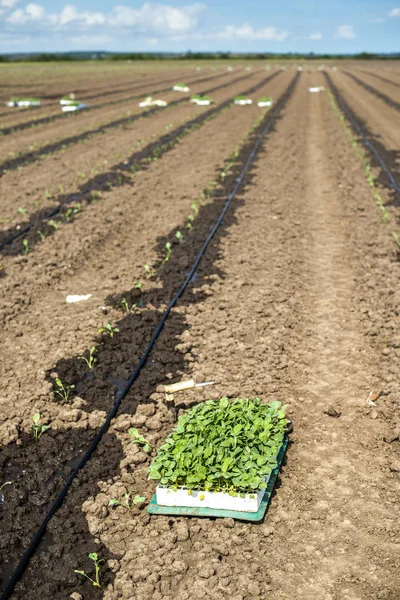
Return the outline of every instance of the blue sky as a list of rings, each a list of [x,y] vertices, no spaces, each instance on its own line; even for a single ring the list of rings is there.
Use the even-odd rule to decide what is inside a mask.
[[[316,2],[305,0],[279,0],[274,2],[266,0],[217,0],[193,1],[171,0],[163,2],[84,0],[76,3],[59,0],[0,0],[0,52],[31,51],[104,50],[118,51],[172,51],[199,50],[264,51],[285,52],[289,51],[318,52],[400,51],[400,0],[389,2],[385,0],[332,0]]]

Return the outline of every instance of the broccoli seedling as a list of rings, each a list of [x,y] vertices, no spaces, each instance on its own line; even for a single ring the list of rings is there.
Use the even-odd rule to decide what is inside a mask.
[[[109,502],[109,506],[123,506],[131,512],[135,506],[144,502],[145,502],[146,498],[135,493],[135,491],[131,491],[124,494],[123,499],[116,499],[112,498]]]
[[[113,338],[115,333],[119,332],[119,328],[113,328],[111,324],[107,323],[104,327],[99,328],[98,331],[100,333],[106,333],[112,338]]]
[[[54,390],[55,394],[61,397],[61,398],[64,402],[68,402],[69,396],[71,392],[75,387],[75,385],[63,384],[60,378],[57,377],[55,380],[56,389]]]
[[[170,242],[167,242],[164,247],[165,252],[165,256],[162,262],[162,264],[168,262],[171,257],[172,250]]]
[[[150,452],[152,448],[151,445],[145,437],[140,434],[136,428],[130,428],[128,432],[131,437],[131,442],[135,444],[137,444],[143,446],[143,450],[146,452]]]
[[[97,359],[94,355],[95,349],[95,347],[91,347],[89,351],[89,358],[83,357],[85,356],[78,356],[79,361],[80,360],[83,360],[87,365],[89,369],[92,369],[97,361]]]
[[[87,556],[93,561],[95,568],[95,579],[93,579],[89,576],[82,570],[74,570],[74,572],[81,575],[90,581],[92,585],[96,587],[101,588],[100,579],[100,564],[105,562],[104,559],[99,559],[97,553],[91,553]]]
[[[47,430],[51,427],[47,425],[40,425],[40,413],[35,413],[33,417],[32,418],[32,428],[35,439],[40,439],[41,435]]]
[[[29,243],[28,239],[24,239],[22,243],[23,243],[24,248],[23,250],[23,254],[26,255],[31,252],[31,248],[29,247]]]

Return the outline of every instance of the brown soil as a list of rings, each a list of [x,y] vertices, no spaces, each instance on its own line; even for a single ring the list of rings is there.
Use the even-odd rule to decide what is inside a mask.
[[[13,596],[19,600],[64,599],[77,592],[84,599],[182,600],[207,598],[245,600],[395,600],[399,594],[399,407],[400,401],[398,320],[400,262],[388,228],[381,220],[361,166],[325,94],[308,94],[310,84],[325,85],[323,75],[303,73],[256,159],[190,287],[172,313],[141,376],[124,401],[118,417],[48,527],[48,532]],[[191,134],[132,180],[111,191],[25,257],[4,257],[6,291],[0,299],[5,315],[0,353],[2,400],[2,481],[14,481],[3,490],[5,501],[0,507],[0,550],[6,558],[2,586],[55,495],[96,432],[140,356],[169,299],[178,288],[221,209],[252,147],[244,147],[234,167],[210,202],[202,204],[191,234],[184,228],[191,204],[218,174],[225,160],[260,112],[254,107],[233,107]],[[266,521],[259,525],[223,520],[150,517],[144,510],[109,509],[108,501],[133,488],[150,499],[155,484],[147,481],[148,456],[129,441],[128,427],[135,426],[157,447],[162,443],[183,406],[223,395],[285,401],[295,432]],[[158,384],[193,377],[198,381],[215,380],[215,386],[177,394],[175,406],[166,405]],[[102,592],[80,579],[72,570],[92,571],[86,554],[95,551],[108,561],[102,570]],[[76,387],[68,404],[61,404],[53,394],[54,373]],[[144,280],[142,266],[157,264],[167,240],[173,242],[172,256],[150,280]],[[36,410],[51,427],[36,443],[30,432],[30,418]],[[95,345],[98,362],[91,373],[78,357]],[[91,300],[70,307],[64,303],[67,293],[93,293]],[[95,333],[107,321],[120,329],[113,338]],[[122,296],[139,307],[124,315],[119,306]],[[291,77],[274,79],[277,95],[283,92]],[[182,245],[173,240],[178,229],[185,234]],[[366,404],[370,392],[379,393],[374,405]],[[143,280],[143,293],[133,285]]]
[[[10,172],[3,180],[3,187],[5,198],[2,208],[3,223],[0,227],[5,232],[0,241],[9,237],[15,230],[15,226],[25,226],[28,214],[32,220],[69,198],[73,194],[78,193],[77,201],[85,197],[86,189],[104,190],[105,185],[100,183],[107,173],[111,173],[126,161],[139,154],[147,145],[182,123],[191,119],[198,115],[207,114],[209,109],[202,107],[196,107],[186,99],[183,103],[159,111],[148,117],[124,126],[106,131],[102,136],[102,144],[99,145],[98,137],[94,136],[86,141],[82,149],[78,153],[75,146],[68,147],[60,153],[50,154],[46,160],[28,165],[24,168],[24,177],[21,182],[21,171]],[[212,93],[216,106],[221,105],[236,95],[265,80],[267,75],[241,79],[237,81],[216,84],[222,88]],[[287,83],[290,76],[281,74],[260,89],[259,95],[269,93],[276,97]],[[252,116],[261,110],[253,106],[248,112]],[[27,214],[18,214],[19,206],[29,210]]]
[[[28,153],[31,145],[39,149],[36,153],[39,157],[42,152],[42,146],[47,146],[59,141],[64,142],[64,138],[77,135],[98,127],[104,124],[119,120],[123,117],[140,112],[138,105],[138,100],[145,97],[156,90],[167,90],[162,94],[162,98],[169,102],[177,98],[177,93],[171,91],[171,85],[160,85],[155,82],[151,85],[143,87],[142,91],[128,94],[124,92],[119,100],[111,101],[99,109],[83,111],[66,117],[60,113],[60,107],[52,109],[55,113],[54,120],[55,127],[53,128],[51,123],[46,122],[42,125],[33,126],[26,130],[17,131],[4,137],[1,147],[3,161],[15,153]],[[230,76],[225,73],[216,75],[211,74],[198,78],[187,80],[192,86],[194,93],[216,86],[220,80],[227,80],[234,79],[234,76]],[[7,164],[3,164],[2,169],[11,167]]]

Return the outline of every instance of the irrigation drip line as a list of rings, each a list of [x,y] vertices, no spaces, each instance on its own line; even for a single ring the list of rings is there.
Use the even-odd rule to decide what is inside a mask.
[[[25,227],[0,244],[0,252],[5,247],[27,233],[34,227],[60,214],[63,208],[68,205],[108,182],[109,173],[88,187],[78,193],[72,195],[54,209],[36,220],[30,223]],[[151,148],[142,158],[149,155],[154,149],[162,145],[166,138],[177,137],[181,131],[193,125],[197,122],[203,122],[210,116],[221,111],[232,102],[231,98],[185,124],[180,126],[170,133],[160,138]],[[277,72],[263,79],[263,80],[248,90],[244,94],[249,94],[261,87],[281,73]],[[207,94],[222,88],[249,78],[253,75],[247,75],[230,82],[222,84],[205,92]],[[126,170],[139,158],[137,157],[133,160],[129,160],[114,167],[114,172]],[[159,112],[163,109],[156,108],[146,112],[146,116],[155,112]],[[182,99],[170,104],[170,106],[183,103],[186,99]]]
[[[22,556],[2,595],[0,600],[8,600],[13,592],[16,584],[25,571],[32,556],[46,530],[47,525],[62,504],[76,476],[89,460],[109,427],[112,420],[116,415],[120,406],[145,364],[159,336],[170,313],[177,303],[191,281],[210,243],[214,237],[234,199],[265,137],[269,132],[277,116],[284,106],[291,95],[301,73],[297,73],[276,105],[258,137],[250,154],[232,191],[229,195],[225,204],[216,222],[197,256],[191,269],[180,288],[164,312],[151,338],[147,347],[121,393],[117,396],[114,404],[105,421],[78,464],[70,476],[39,527],[26,550]]]
[[[157,106],[149,110],[130,116],[126,116],[113,121],[108,122],[93,129],[89,129],[79,133],[41,147],[33,151],[26,152],[13,158],[7,159],[0,164],[0,178],[9,170],[14,169],[18,166],[32,163],[36,159],[51,154],[64,146],[70,146],[90,137],[124,125],[129,125],[142,118],[148,117],[165,109]],[[252,76],[252,73],[231,81],[225,82],[201,93],[206,94],[215,91]],[[168,108],[184,103],[187,98],[182,98],[179,100],[175,100],[169,103]],[[208,78],[202,81],[212,80],[216,78]],[[26,162],[21,162],[26,158]]]
[[[387,175],[391,185],[396,192],[400,195],[400,187],[389,168],[386,164],[378,151],[369,139],[354,117],[350,109],[327,73],[324,73],[333,94],[340,108],[346,115],[356,132],[360,137],[367,148],[371,151],[378,161],[380,165]]]
[[[70,117],[79,114],[79,110],[73,113],[64,113],[42,117],[11,126],[0,130],[0,135],[4,136],[18,131],[22,131],[31,127],[49,123],[61,119]],[[102,108],[135,100],[141,98],[147,94],[149,96],[166,92],[172,90],[170,85],[167,87],[154,90],[151,92],[146,92],[125,98],[107,101],[98,105],[88,107],[84,112],[92,112]],[[189,81],[189,85],[195,85],[199,83],[203,83],[226,75],[226,73],[222,73],[214,76],[209,76]],[[144,82],[142,82],[141,86],[136,86],[131,90],[133,91],[142,87]],[[163,83],[167,81],[174,81],[173,77],[162,81]],[[52,105],[43,105],[50,109]],[[12,114],[12,111],[8,111],[10,112],[5,114]]]
[[[344,71],[345,74],[352,79],[359,85],[374,95],[378,97],[389,106],[393,108],[398,111],[400,110],[400,103],[393,100],[388,96],[367,83],[363,81],[355,75],[348,71]]]

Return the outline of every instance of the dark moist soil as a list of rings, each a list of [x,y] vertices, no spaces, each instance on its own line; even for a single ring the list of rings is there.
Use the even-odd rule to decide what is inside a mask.
[[[58,467],[51,456],[48,465],[52,471],[55,487],[59,488],[62,477],[68,474],[74,464],[71,454],[75,457],[79,457],[81,446],[86,445],[104,419],[103,409],[109,410],[114,398],[116,387],[128,377],[132,365],[137,361],[161,313],[163,304],[175,289],[184,269],[190,264],[186,252],[192,252],[190,235],[186,242],[185,217],[191,211],[190,204],[218,173],[225,164],[221,157],[232,155],[236,143],[249,129],[261,113],[256,106],[247,111],[237,107],[222,114],[218,123],[221,131],[216,140],[213,136],[216,127],[212,122],[183,140],[180,145],[151,168],[138,183],[140,187],[137,191],[141,202],[148,207],[142,219],[146,224],[143,230],[143,223],[137,223],[138,213],[132,213],[132,219],[121,219],[123,243],[116,244],[115,236],[110,242],[110,255],[115,266],[112,270],[113,276],[104,289],[96,294],[108,308],[100,311],[97,302],[91,306],[91,316],[89,320],[85,316],[85,326],[80,315],[75,315],[75,324],[70,322],[71,315],[65,319],[65,293],[61,292],[62,303],[56,313],[52,315],[53,329],[58,331],[53,349],[47,348],[49,360],[47,373],[39,374],[39,380],[34,384],[39,396],[35,395],[38,405],[33,408],[51,421],[53,428],[62,430],[59,440],[55,439],[53,454],[63,456],[66,443],[71,452]],[[70,332],[82,330],[83,324],[92,338],[98,327],[107,320],[114,322],[120,320],[120,335],[112,340],[98,338],[99,352],[104,342],[104,350],[98,364],[102,373],[101,378],[88,379],[82,362],[75,358],[71,360],[60,359],[56,365],[53,353],[61,357],[76,349],[68,345],[61,350],[59,333],[66,327]],[[183,230],[185,238],[181,248],[186,249],[181,256],[175,243],[175,251],[179,267],[167,290],[162,289],[162,282],[144,283],[145,287],[149,286],[149,295],[141,298],[136,290],[126,290],[126,281],[132,281],[132,267],[135,272],[135,279],[140,280],[142,276],[142,265],[147,261],[153,264],[157,259],[168,238],[173,237],[178,228]],[[8,538],[7,557],[11,558],[14,548],[17,555],[23,547],[20,541],[20,529],[31,535],[36,527],[37,508],[25,504],[20,511],[17,506],[8,505],[14,515],[14,532],[13,537],[7,524]],[[85,400],[76,397],[72,406],[63,407],[54,402],[55,413],[49,414],[48,392],[53,388],[50,382],[55,368],[63,381],[75,382],[77,393],[84,394]],[[73,287],[82,285],[91,271],[91,289],[105,284],[103,266],[106,248],[104,246],[101,258],[97,256],[96,247],[93,252],[94,264],[90,267],[87,262],[85,269],[71,279],[71,273],[60,272],[61,277],[66,275],[68,280],[61,284]],[[54,491],[46,486],[49,476],[39,458],[35,468],[35,459],[30,460],[32,467],[28,476],[37,482],[33,484],[41,497],[41,505],[47,504]],[[166,190],[174,200],[159,214],[156,190],[163,179],[168,182]],[[139,300],[144,309],[121,320],[120,300],[124,295],[130,303]],[[141,230],[142,241],[147,242],[142,248],[138,245],[135,258],[140,261],[136,269],[132,264],[132,227]],[[3,435],[13,437],[22,424],[8,418],[3,425]],[[128,201],[132,202],[132,189],[128,188],[114,193],[122,208]],[[35,294],[34,288],[29,285],[31,296],[30,311],[40,311],[37,300],[41,305],[44,299]],[[15,330],[16,321],[10,320],[11,329],[5,346],[15,346]],[[6,376],[9,383],[16,366],[9,362]],[[202,162],[196,166],[196,150],[200,146],[203,150]],[[34,339],[43,327],[36,321],[31,332]],[[32,409],[25,405],[21,412],[26,412],[28,432]],[[193,155],[193,167],[188,178],[188,162],[182,159]],[[196,228],[196,235],[203,239],[209,226],[208,220],[206,229]],[[30,346],[28,330],[24,329],[24,347]],[[121,292],[115,294],[115,280],[121,278]],[[92,406],[89,410],[81,410],[89,398],[89,387]],[[26,463],[26,451],[22,443],[20,462]],[[160,375],[152,374],[152,386],[157,385]],[[154,247],[154,235],[158,231],[163,234]],[[32,319],[27,314],[19,323],[18,327]],[[15,448],[9,446],[13,465],[15,454]],[[89,226],[97,228],[96,224],[90,219],[86,219]],[[43,278],[36,291],[43,293]],[[232,174],[227,182],[231,186],[236,175]],[[107,213],[107,206],[104,215],[98,214],[100,224]],[[66,244],[59,237],[58,242],[61,248]],[[132,334],[139,345],[132,346]],[[45,302],[46,312],[51,301],[47,298]],[[71,428],[75,431],[72,437],[67,433]],[[51,247],[55,261],[58,254]],[[169,179],[168,173],[174,173],[173,180]],[[115,371],[109,371],[112,365],[116,366]],[[16,389],[17,396],[25,404],[22,398]],[[104,232],[106,236],[108,226],[106,222]],[[113,357],[114,348],[117,352],[117,358]],[[192,246],[198,250],[199,242]],[[62,466],[68,463],[67,468],[62,471]],[[28,365],[23,358],[26,366],[20,365],[25,370]],[[121,461],[118,452],[115,460]],[[281,94],[286,85],[281,84]],[[29,387],[33,384],[29,375]],[[42,368],[46,362],[40,360]],[[260,93],[264,94],[265,90],[261,88]],[[92,208],[100,209],[99,204]],[[44,507],[39,514],[43,516]],[[71,422],[70,418],[79,420]],[[19,484],[25,486],[23,480]],[[67,233],[67,239],[72,237]]]
[[[145,148],[183,123],[201,115],[207,115],[210,110],[248,88],[263,80],[266,76],[249,79],[247,75],[241,75],[238,81],[216,82],[210,85],[221,88],[213,91],[214,105],[208,109],[197,107],[188,101],[162,110],[123,126],[108,130],[101,134],[101,145],[98,136],[89,137],[77,152],[76,144],[72,144],[60,152],[55,152],[44,161],[34,162],[24,167],[24,176],[21,181],[20,171],[9,172],[4,178],[2,184],[5,196],[2,217],[4,223],[0,226],[4,233],[0,237],[0,243],[17,232],[16,226],[24,227],[29,220],[33,221],[77,193],[76,201],[82,200],[86,189],[102,190],[107,189],[105,185],[100,185],[100,180],[109,173],[116,171],[118,166],[124,167],[125,161],[132,160]],[[280,78],[288,82],[288,76],[275,77],[277,84]],[[24,215],[17,212],[20,207],[28,211]],[[275,91],[276,85],[273,79],[271,91]]]
[[[169,318],[151,358],[89,464],[78,477],[62,508],[51,521],[45,538],[13,596],[20,600],[41,598],[171,600],[214,598],[219,599],[395,600],[399,592],[399,416],[398,282],[400,266],[390,227],[382,223],[361,166],[325,94],[309,94],[308,87],[325,81],[321,73],[303,74],[270,133],[187,292]],[[39,245],[19,274],[13,270],[14,300],[8,311],[5,348],[1,352],[4,421],[1,430],[4,446],[1,481],[14,480],[3,490],[1,550],[15,556],[24,549],[46,506],[104,420],[105,414],[135,365],[166,305],[179,286],[222,207],[250,150],[246,148],[212,201],[201,207],[190,236],[183,225],[191,203],[217,174],[217,159],[228,156],[235,142],[250,125],[243,113],[228,111],[188,137],[138,178],[135,199],[127,186],[110,192],[110,201],[120,198],[127,221],[111,210],[96,245],[96,211],[102,212],[104,204],[92,205],[93,231],[77,221],[54,236],[51,261],[63,265],[72,248],[66,236],[81,235],[80,268],[67,266],[54,280],[49,263],[39,297],[38,269],[47,260]],[[120,507],[110,510],[108,501],[134,489],[149,500],[156,486],[146,479],[150,457],[129,441],[128,427],[135,426],[158,448],[185,406],[224,395],[285,401],[294,427],[291,445],[266,519],[260,526],[225,520],[150,517],[142,507],[130,512]],[[152,265],[178,230],[185,232],[183,243],[173,245],[172,257],[139,292],[135,286],[145,261]],[[214,380],[216,385],[176,394],[174,403],[166,403],[158,384],[192,377],[199,381]],[[96,550],[107,562],[102,571],[103,590],[97,590],[72,572],[77,568],[93,574],[87,554]],[[68,404],[62,405],[51,394],[55,374],[77,386]],[[38,409],[51,427],[37,443],[29,436],[29,418]],[[91,301],[66,308],[61,304],[66,294],[94,291]],[[95,344],[98,363],[91,374],[77,357]],[[96,327],[108,321],[121,329],[113,339],[104,336],[92,337]],[[123,296],[140,308],[124,316],[117,307]],[[11,563],[5,563],[3,586],[11,571]],[[381,195],[388,201],[390,193],[382,186]],[[372,391],[375,404],[366,402]],[[199,161],[195,148],[204,151]]]

